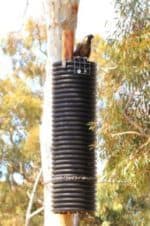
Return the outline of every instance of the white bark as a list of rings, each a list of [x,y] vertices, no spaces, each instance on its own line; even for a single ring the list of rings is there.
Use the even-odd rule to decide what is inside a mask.
[[[26,213],[26,215],[25,226],[29,226],[29,224],[31,217],[31,213],[32,207],[34,200],[35,195],[38,184],[41,176],[42,171],[41,168],[35,180],[35,182],[33,186],[32,192],[31,193],[29,202],[28,207]]]
[[[79,0],[45,0],[44,3],[47,17],[48,37],[48,48],[47,73],[44,88],[44,99],[43,108],[42,123],[40,131],[41,155],[42,168],[44,185],[44,226],[51,226],[49,225],[59,226],[61,225],[60,220],[57,215],[52,212],[52,196],[51,198],[52,192],[51,182],[52,174],[52,155],[51,151],[52,147],[52,63],[61,60],[62,52],[62,29],[67,28],[71,28],[71,25],[75,29],[77,18],[72,16],[70,4],[79,3]]]

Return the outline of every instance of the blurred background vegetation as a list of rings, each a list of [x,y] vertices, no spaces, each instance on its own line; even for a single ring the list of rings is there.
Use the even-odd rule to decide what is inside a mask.
[[[104,165],[103,172],[98,172],[97,191],[97,207],[96,216],[86,215],[82,217],[81,225],[114,226],[148,226],[150,221],[150,198],[149,194],[150,182],[149,152],[150,150],[150,103],[149,99],[150,95],[149,73],[150,57],[150,39],[149,14],[148,1],[144,0],[130,0],[126,1],[116,0],[115,2],[116,16],[117,14],[115,32],[105,40],[96,35],[93,43],[91,60],[95,61],[98,65],[97,82],[97,119],[95,126],[97,137],[96,149],[98,154],[98,163]],[[12,32],[6,37],[1,40],[0,51],[3,56],[7,56],[10,60],[12,68],[11,74],[0,74],[0,186],[0,226],[19,226],[24,225],[26,212],[32,188],[39,171],[40,167],[39,127],[40,123],[43,92],[42,88],[44,83],[45,73],[47,40],[46,33],[46,26],[45,22],[38,22],[32,19],[28,18],[21,31],[17,32]],[[41,177],[34,200],[32,211],[42,207],[42,179]],[[30,224],[32,226],[42,226],[43,218],[42,212],[32,218]]]

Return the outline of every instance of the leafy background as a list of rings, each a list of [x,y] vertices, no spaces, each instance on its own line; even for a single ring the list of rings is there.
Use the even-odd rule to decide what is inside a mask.
[[[150,221],[149,216],[150,203],[149,190],[150,185],[149,162],[150,138],[150,105],[149,101],[150,91],[149,83],[150,47],[149,35],[150,35],[148,11],[148,1],[131,0],[125,1],[115,0],[116,16],[117,14],[115,32],[105,40],[101,37],[97,35],[94,40],[92,48],[91,60],[94,60],[98,64],[97,83],[97,122],[92,126],[96,129],[97,137],[96,149],[98,153],[98,161],[104,164],[104,168],[103,173],[98,172],[97,193],[97,209],[96,216],[86,214],[81,216],[81,225],[124,226],[148,226]],[[20,32],[13,32],[9,34],[1,40],[0,50],[2,54],[10,59],[12,69],[9,74],[0,74],[0,192],[0,226],[16,226],[24,225],[26,212],[32,188],[40,168],[39,128],[41,115],[41,107],[43,95],[42,88],[44,83],[45,73],[47,39],[45,22],[37,22],[29,17]],[[42,191],[43,185],[41,177],[34,200],[32,212],[43,206]],[[43,219],[42,211],[41,213],[32,218],[30,224],[31,226],[42,225]]]

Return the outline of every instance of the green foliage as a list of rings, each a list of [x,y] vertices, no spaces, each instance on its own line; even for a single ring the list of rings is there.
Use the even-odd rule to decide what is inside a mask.
[[[149,86],[149,50],[150,48],[148,18],[146,5],[146,1],[131,1],[116,1],[118,11],[122,16],[118,23],[120,27],[116,32],[118,36],[120,31],[122,37],[112,42],[108,41],[107,45],[105,44],[104,54],[105,64],[102,65],[98,86],[98,96],[104,106],[99,110],[99,117],[101,122],[101,126],[97,131],[100,142],[98,148],[101,158],[107,159],[102,179],[105,182],[98,185],[98,210],[97,214],[103,222],[104,225],[141,226],[147,226],[149,223],[149,185],[150,187],[149,160],[150,140],[149,113],[150,109],[149,102],[150,91]],[[100,63],[99,59],[94,58]]]
[[[3,168],[4,163],[6,165],[7,171],[4,178],[5,182],[0,182],[0,225],[5,226],[13,225],[16,226],[24,225],[25,219],[25,215],[29,199],[29,193],[30,193],[36,176],[40,166],[39,130],[39,126],[41,114],[42,90],[42,86],[45,73],[45,63],[46,57],[45,53],[46,45],[46,27],[44,24],[38,25],[34,20],[28,20],[24,28],[20,33],[12,33],[2,40],[2,44],[1,46],[3,53],[10,57],[12,64],[12,72],[8,76],[7,71],[0,75],[0,101],[1,105],[0,118],[0,164]],[[42,206],[42,187],[41,180],[38,189],[38,197],[35,198],[32,211],[33,211]],[[40,215],[32,220],[30,224],[34,226],[42,224],[42,215]],[[18,175],[23,176],[23,184],[19,185],[14,178],[14,173],[18,173]],[[41,199],[41,204],[37,200]],[[3,174],[3,169],[1,173]]]
[[[120,0],[114,0],[115,4],[115,8],[117,15],[117,22],[115,32],[116,35],[125,36],[129,33],[133,31],[135,32],[135,31],[139,30],[139,31],[145,27],[147,27],[149,23],[149,5],[147,0],[128,0],[124,1]]]

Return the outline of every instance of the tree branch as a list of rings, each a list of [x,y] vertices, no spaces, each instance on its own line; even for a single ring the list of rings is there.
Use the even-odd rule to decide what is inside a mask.
[[[148,137],[147,134],[145,134],[142,128],[134,121],[124,112],[124,116],[127,121],[136,129],[142,134],[142,136]]]
[[[148,145],[150,144],[150,137],[149,137],[144,144],[143,144],[139,147],[135,153],[133,153],[132,157],[129,159],[132,160],[136,158],[136,157],[140,152],[141,150],[143,154],[147,152],[145,151],[144,153],[143,148],[144,148]],[[149,148],[148,151],[149,153]],[[141,155],[140,154],[140,156],[141,156]]]
[[[38,209],[30,214],[30,219],[44,210],[44,209],[43,205],[42,207]]]
[[[25,4],[25,8],[23,14],[23,19],[24,19],[27,13],[29,5],[29,0],[26,0]]]
[[[146,136],[136,131],[124,131],[126,132],[122,132],[111,134],[112,137],[125,135],[128,134],[130,134],[140,136]]]
[[[40,29],[38,24],[36,24],[37,33],[38,37],[39,45],[41,53],[43,53],[47,58],[47,55],[45,51],[43,50],[42,49],[42,44],[41,40]]]
[[[31,193],[29,202],[26,213],[25,226],[29,226],[29,222],[31,217],[31,211],[34,199],[35,194],[37,187],[38,183],[42,173],[42,169],[41,168],[35,180],[35,182],[33,186],[32,192]]]
[[[132,118],[131,119],[127,113],[128,108],[132,100],[133,100],[134,92],[132,92],[131,95],[130,95],[128,100],[124,109],[124,113],[123,114],[125,118],[130,124],[132,126],[137,130],[139,131],[141,135],[145,137],[149,137],[147,134],[146,135],[142,127],[137,124],[139,123],[135,122]]]
[[[147,146],[150,142],[150,137],[149,137],[146,142],[139,147],[139,149],[142,149]]]

